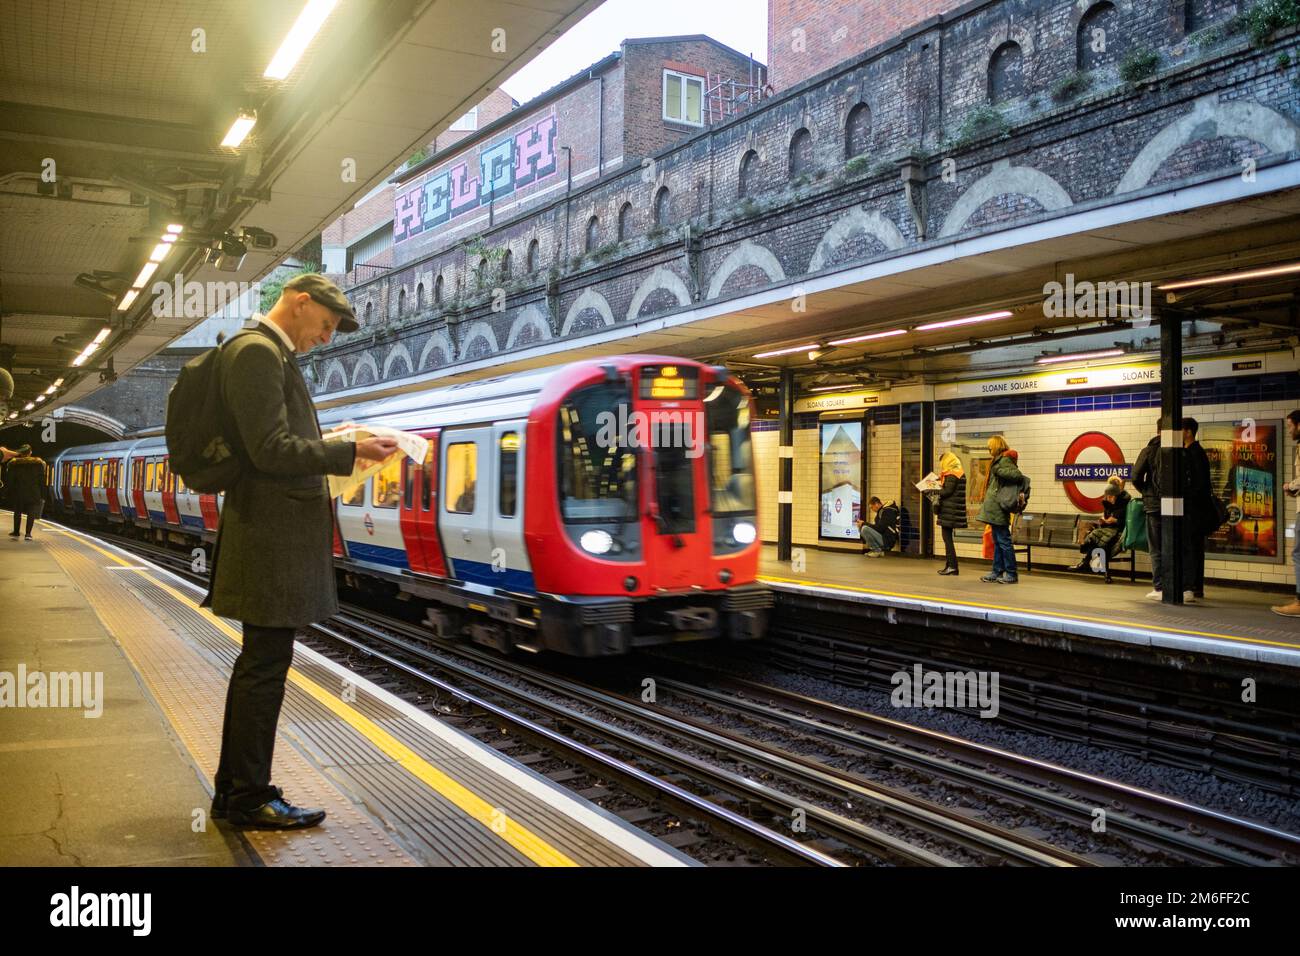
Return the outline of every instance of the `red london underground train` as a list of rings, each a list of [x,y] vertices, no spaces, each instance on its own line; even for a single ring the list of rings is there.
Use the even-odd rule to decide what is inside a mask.
[[[691,638],[755,639],[764,634],[772,594],[756,580],[759,543],[748,390],[724,368],[658,356],[624,356],[582,361],[545,369],[333,408],[320,415],[324,429],[345,422],[381,424],[422,435],[430,443],[423,463],[402,455],[336,504],[335,564],[348,586],[427,601],[427,620],[440,636],[462,635],[496,648],[546,649],[579,656],[617,655],[635,647]],[[214,539],[223,497],[195,493],[169,470],[165,441],[159,436],[66,449],[51,462],[51,496],[63,512],[161,542],[191,546]]]

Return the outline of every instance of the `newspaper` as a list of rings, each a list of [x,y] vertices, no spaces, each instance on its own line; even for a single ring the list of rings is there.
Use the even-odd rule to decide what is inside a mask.
[[[405,454],[418,463],[423,463],[429,444],[428,440],[415,434],[384,426],[372,425],[354,426],[338,431],[327,433],[322,437],[327,441],[343,441],[356,442],[371,437],[392,438],[398,445],[399,450],[383,461],[366,463],[360,460],[355,463],[353,472],[347,476],[329,476],[329,488],[331,497],[340,497],[350,494],[371,476]]]
[[[943,486],[937,475],[931,472],[914,485],[922,493],[941,490]]]

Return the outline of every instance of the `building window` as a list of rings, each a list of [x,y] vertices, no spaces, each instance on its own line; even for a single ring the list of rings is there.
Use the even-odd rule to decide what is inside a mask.
[[[654,205],[654,211],[655,225],[659,227],[667,227],[671,221],[671,198],[668,188],[665,186],[660,188],[656,194]]]
[[[789,153],[789,174],[792,179],[810,173],[812,167],[813,153],[811,133],[805,128],[800,128],[792,138]]]
[[[599,241],[599,221],[596,216],[592,216],[587,223],[585,238],[585,252],[590,253],[596,249]]]
[[[488,266],[488,259],[484,257],[479,260],[476,270],[476,279],[480,285],[484,284],[487,280]]]
[[[503,255],[500,270],[500,276],[502,280],[510,280],[513,268],[512,253],[508,248]]]
[[[753,150],[748,150],[741,159],[738,178],[738,198],[745,198],[754,195],[757,182],[758,154]]]
[[[440,273],[435,279],[433,296],[435,305],[441,307],[444,295],[444,278]]]
[[[371,323],[373,316],[373,303],[369,301],[366,304],[364,314],[365,320],[367,324]]]
[[[989,68],[989,102],[995,105],[1014,99],[1022,95],[1024,91],[1023,60],[1020,46],[1012,41],[998,47],[991,58]]]
[[[1111,2],[1100,2],[1090,8],[1080,20],[1077,33],[1077,67],[1080,71],[1096,69],[1109,65],[1118,59],[1117,50],[1120,40],[1117,11]]]
[[[539,267],[540,251],[539,240],[533,239],[529,244],[527,252],[527,269],[530,274],[535,273]]]
[[[704,81],[701,77],[665,70],[663,76],[663,116],[664,120],[698,126],[703,126],[702,109],[704,89]]]
[[[849,112],[846,124],[845,139],[845,158],[852,158],[868,152],[871,124],[871,113],[868,105],[859,103]]]
[[[478,130],[478,107],[475,106],[465,114],[455,121],[449,128],[449,132],[457,132],[464,131],[470,132]]]
[[[631,225],[632,209],[632,204],[629,202],[625,202],[620,209],[617,220],[617,239],[620,243],[628,238]]]
[[[419,312],[423,310],[424,306],[424,288],[423,283],[418,283],[416,290],[416,311]]]
[[[399,317],[405,314],[406,308],[406,293],[405,289],[401,289],[398,294],[397,301],[397,313]]]

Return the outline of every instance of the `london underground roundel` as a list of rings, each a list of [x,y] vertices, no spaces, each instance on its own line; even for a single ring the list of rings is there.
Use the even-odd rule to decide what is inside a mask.
[[[1094,431],[1081,434],[1071,442],[1065,453],[1063,462],[1057,468],[1057,474],[1070,501],[1080,510],[1087,513],[1100,513],[1103,509],[1101,495],[1091,496],[1084,493],[1078,486],[1077,481],[1105,481],[1112,473],[1118,473],[1127,477],[1127,468],[1122,451],[1114,439],[1104,433]],[[1109,459],[1110,465],[1079,464],[1079,456],[1089,449],[1099,449]]]

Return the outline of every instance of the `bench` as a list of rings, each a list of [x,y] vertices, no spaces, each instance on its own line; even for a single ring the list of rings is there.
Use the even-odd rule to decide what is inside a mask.
[[[1084,532],[1080,523],[1091,522],[1092,518],[1076,514],[1024,513],[1016,517],[1012,536],[1014,553],[1024,555],[1025,571],[1032,571],[1034,548],[1067,549],[1077,554]],[[1130,580],[1136,583],[1136,550],[1120,550],[1106,564],[1105,581],[1111,583],[1111,569],[1114,564],[1126,562],[1130,564]],[[955,530],[954,540],[970,542],[982,541],[983,527],[976,522],[976,526]]]

